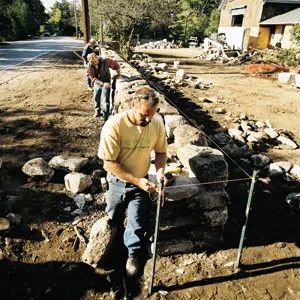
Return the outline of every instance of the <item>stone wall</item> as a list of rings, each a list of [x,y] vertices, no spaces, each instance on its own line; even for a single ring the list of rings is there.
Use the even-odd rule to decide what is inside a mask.
[[[160,95],[161,99],[160,108],[160,114],[165,125],[169,144],[167,172],[171,174],[172,182],[165,190],[165,203],[163,208],[158,247],[158,255],[168,255],[178,253],[187,253],[217,247],[223,242],[223,229],[228,217],[227,206],[229,202],[229,197],[224,188],[228,177],[228,166],[224,158],[223,153],[218,150],[208,147],[205,134],[198,129],[188,124],[187,120],[181,116],[177,109],[172,106],[165,100],[164,96]],[[107,51],[106,56],[116,59],[122,66],[123,79],[118,79],[115,92],[114,111],[119,112],[130,107],[133,93],[142,86],[147,86],[147,82],[137,70],[123,60],[112,51]],[[151,164],[149,176],[155,181],[155,166]],[[153,229],[155,220],[155,202],[154,200],[152,217]],[[211,181],[221,181],[220,183],[200,185]]]

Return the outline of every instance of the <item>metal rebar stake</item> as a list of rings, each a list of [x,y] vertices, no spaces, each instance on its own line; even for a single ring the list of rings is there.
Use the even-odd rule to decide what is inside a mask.
[[[163,194],[164,180],[161,180],[159,186],[158,200],[157,204],[156,219],[155,225],[154,240],[153,244],[152,263],[152,267],[150,281],[149,289],[149,293],[147,294],[151,295],[152,293],[154,278],[155,273],[156,257],[156,253],[158,236],[160,223],[161,208],[163,203]]]
[[[235,262],[234,267],[235,269],[239,268],[242,252],[243,248],[243,244],[245,236],[246,229],[251,205],[254,188],[256,180],[256,177],[259,171],[258,170],[254,170],[252,175],[252,179],[250,188],[248,196],[247,204],[245,214],[245,218],[246,216],[245,222],[242,228],[240,239],[238,252],[237,254],[237,258]]]

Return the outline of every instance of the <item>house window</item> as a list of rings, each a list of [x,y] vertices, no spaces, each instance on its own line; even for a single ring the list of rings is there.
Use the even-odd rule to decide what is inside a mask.
[[[242,27],[243,25],[244,16],[246,11],[247,6],[242,6],[244,7],[237,7],[232,9],[231,11],[232,19],[231,26],[237,26]]]
[[[232,22],[231,26],[237,26],[242,27],[243,23],[244,15],[236,15],[232,16]]]

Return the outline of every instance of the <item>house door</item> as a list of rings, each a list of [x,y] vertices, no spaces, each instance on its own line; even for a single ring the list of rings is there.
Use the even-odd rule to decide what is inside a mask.
[[[270,38],[270,28],[268,27],[260,27],[259,30],[259,34],[258,43],[257,47],[261,49],[266,48],[268,47]]]

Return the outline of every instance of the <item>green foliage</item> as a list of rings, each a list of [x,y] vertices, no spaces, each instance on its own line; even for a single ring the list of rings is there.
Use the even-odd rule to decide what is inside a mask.
[[[50,32],[53,34],[55,33],[59,35],[73,35],[75,32],[75,28],[72,23],[72,7],[71,3],[66,0],[61,0],[60,2],[58,1],[55,2],[49,14],[49,19],[47,24]]]
[[[291,48],[289,49],[278,49],[278,53],[277,51],[276,56],[277,62],[278,62],[284,65],[291,66],[295,66],[300,65],[300,60],[299,49]]]
[[[294,26],[291,32],[292,39],[296,44],[300,45],[300,23],[295,25]]]
[[[218,4],[218,0],[180,0],[178,5],[175,23],[170,26],[171,33],[175,39],[181,39],[185,44],[191,36],[197,36],[199,40],[202,40],[204,36],[209,34],[212,30],[213,31],[216,25],[217,13],[215,12],[211,15],[212,11],[217,8]],[[205,29],[209,29],[207,33],[205,33]]]
[[[177,2],[173,0],[109,0],[104,1],[94,0],[90,0],[90,12],[92,28],[92,34],[99,37],[102,30],[105,31],[105,35],[119,42],[120,46],[120,50],[124,56],[127,56],[131,41],[134,34],[138,34],[142,35],[150,32],[161,31],[169,26],[172,21],[172,13],[174,10]]]
[[[24,38],[28,35],[34,35],[38,33],[40,25],[44,23],[46,16],[44,12],[44,7],[40,1],[41,0],[0,0],[0,40],[11,40]]]
[[[211,13],[209,21],[207,28],[205,28],[204,32],[207,37],[211,36],[211,34],[216,33],[217,33],[219,25],[220,17],[220,10],[216,8],[211,11]]]

